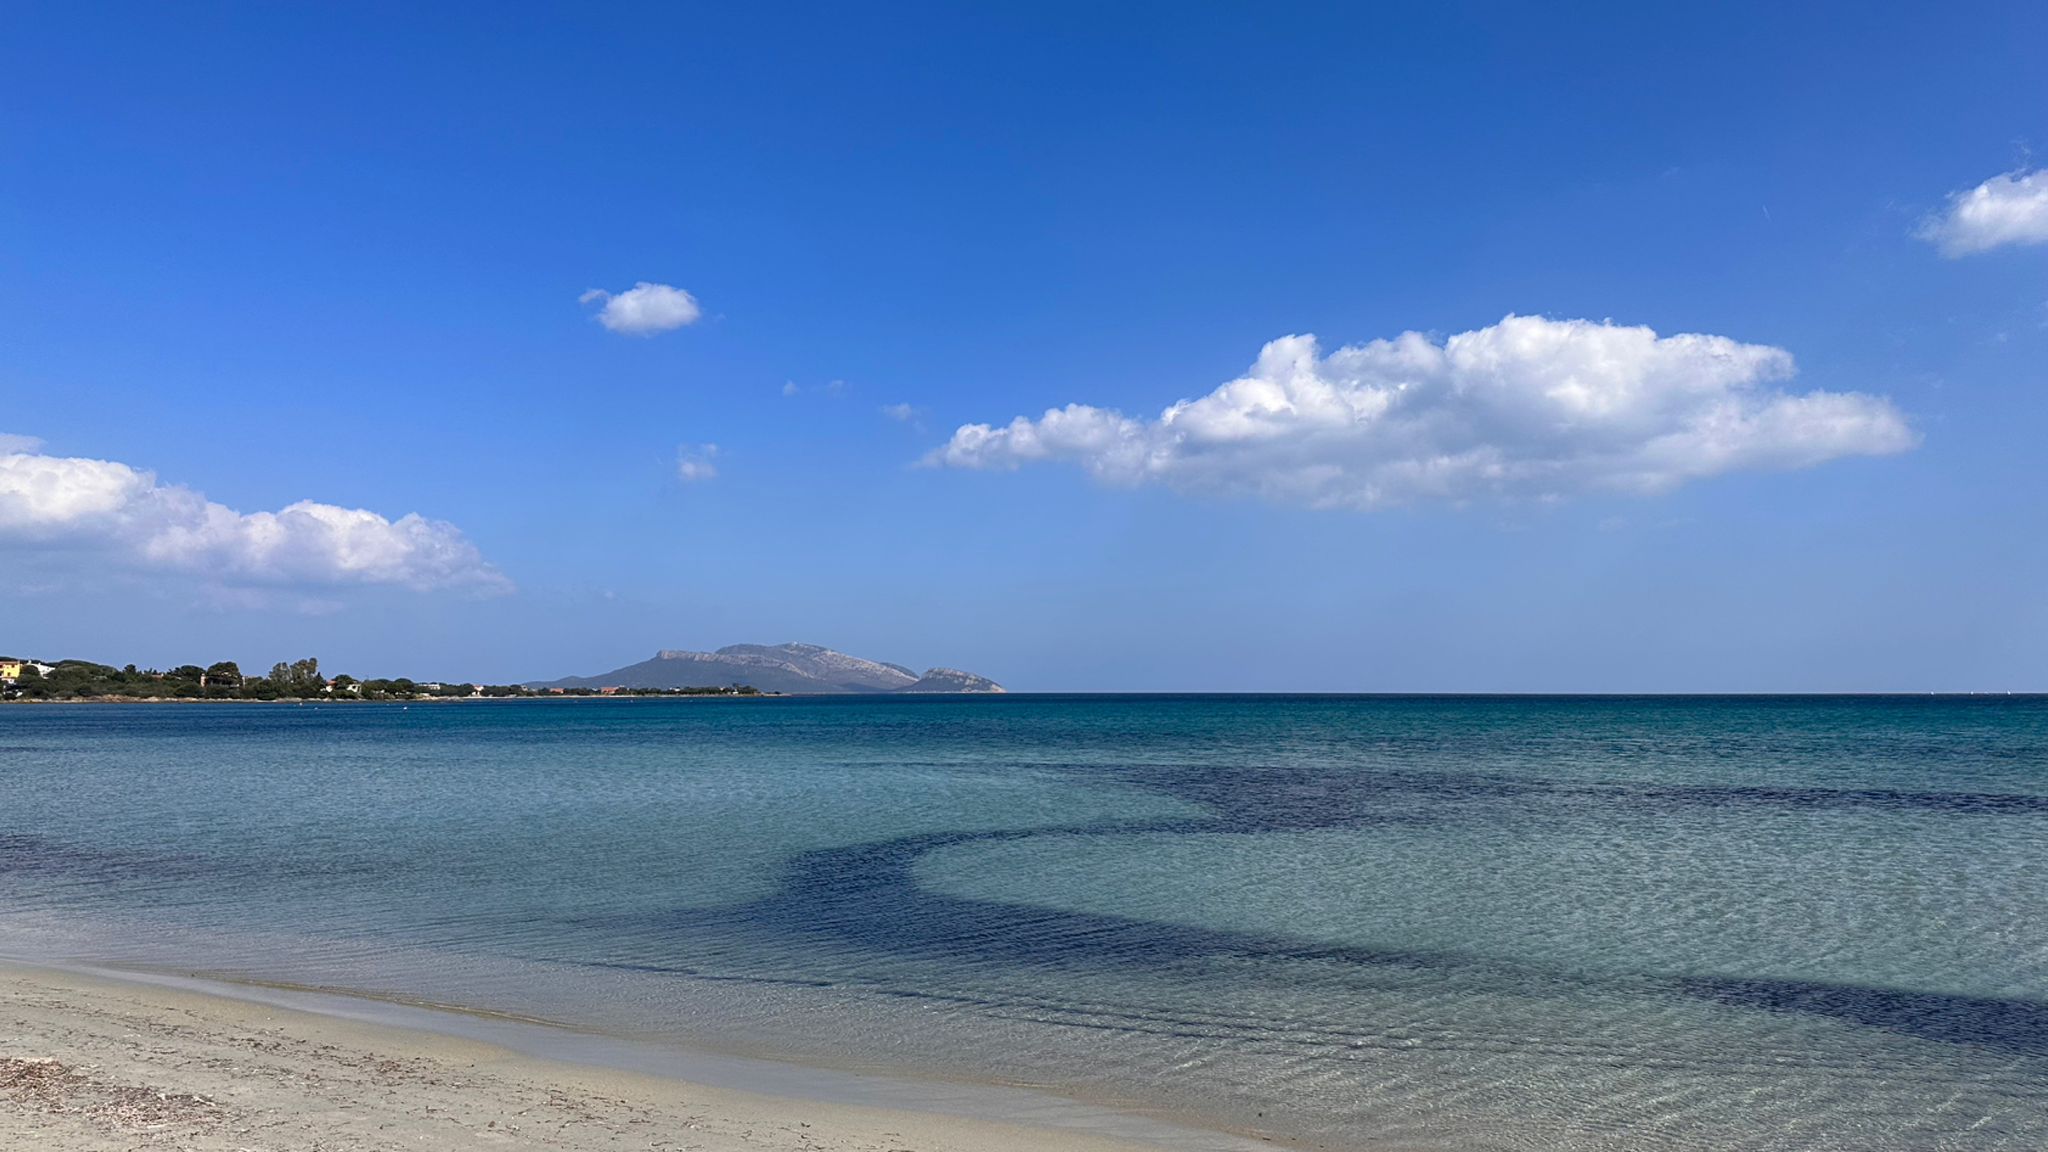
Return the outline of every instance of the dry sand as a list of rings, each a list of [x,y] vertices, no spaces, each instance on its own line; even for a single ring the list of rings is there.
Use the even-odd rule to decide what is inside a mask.
[[[801,1101],[528,1057],[485,1043],[123,980],[0,963],[0,1149],[45,1152],[181,1148],[199,1152],[336,1152],[491,1149],[887,1152],[1157,1151],[1158,1147],[1070,1131],[1027,1127],[927,1113]]]

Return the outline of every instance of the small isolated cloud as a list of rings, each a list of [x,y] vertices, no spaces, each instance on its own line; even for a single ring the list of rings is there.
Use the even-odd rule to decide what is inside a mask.
[[[602,303],[595,319],[608,330],[624,334],[646,336],[691,325],[700,318],[701,312],[698,302],[688,291],[668,285],[641,281],[629,290],[615,294],[593,288],[579,296],[582,304]]]
[[[1111,484],[1160,483],[1185,492],[1253,496],[1317,507],[1369,507],[1487,497],[1550,499],[1595,490],[1653,492],[1724,472],[1798,468],[1845,456],[1882,455],[1909,450],[1919,439],[1889,399],[1859,393],[1787,392],[1769,386],[1794,375],[1793,358],[1782,349],[1696,333],[1661,337],[1648,328],[1510,315],[1498,324],[1438,341],[1417,331],[1323,354],[1313,335],[1290,336],[1268,343],[1249,373],[1196,399],[1178,401],[1151,421],[1080,403],[1002,425],[964,424],[926,462],[956,468],[1009,469],[1046,460],[1075,464]]]
[[[685,483],[694,483],[713,479],[718,475],[715,460],[719,450],[716,444],[707,443],[699,445],[681,445],[678,450],[676,468],[678,479]]]
[[[830,397],[840,397],[850,389],[850,385],[842,379],[833,379],[814,385],[801,385],[792,380],[784,383],[781,388],[781,394],[786,397],[794,397],[807,392],[819,394]]]
[[[882,406],[879,410],[888,419],[905,424],[920,432],[925,431],[924,410],[908,403],[896,403]]]
[[[0,433],[0,455],[35,453],[43,447],[43,441],[36,437],[14,434]]]
[[[276,512],[241,513],[208,500],[192,489],[160,483],[153,473],[113,461],[40,455],[29,438],[11,437],[12,450],[0,454],[0,549],[97,552],[134,568],[188,572],[216,582],[307,585],[384,584],[423,589],[459,587],[504,592],[511,585],[453,525],[411,514],[392,520],[365,510],[301,500]]]
[[[1998,175],[1968,190],[1952,193],[1943,212],[1926,220],[1915,235],[1936,245],[1945,257],[1955,258],[2010,245],[2048,244],[2048,168],[2029,172],[2024,170]]]

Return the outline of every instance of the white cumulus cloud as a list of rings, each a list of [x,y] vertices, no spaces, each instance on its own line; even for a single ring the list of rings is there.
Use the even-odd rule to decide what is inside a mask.
[[[188,572],[220,581],[268,584],[388,584],[419,588],[465,587],[489,591],[509,589],[509,583],[453,525],[411,514],[393,521],[370,511],[302,500],[276,512],[239,513],[183,486],[162,484],[153,473],[113,461],[43,455],[29,437],[8,437],[0,452],[0,549],[62,549],[100,552],[137,567]]]
[[[588,290],[579,297],[579,303],[602,303],[595,319],[608,330],[629,335],[651,335],[691,325],[701,317],[698,301],[688,291],[668,285],[641,281],[632,288],[616,294],[599,289]]]
[[[1945,256],[1955,258],[2004,246],[2048,243],[2048,169],[2000,174],[1970,189],[1951,194],[1944,212],[1924,222],[1917,236],[1937,245]]]
[[[1455,502],[1490,496],[1543,499],[1596,490],[1652,492],[1728,471],[1801,468],[1839,457],[1899,453],[1916,445],[1917,436],[1890,400],[1860,393],[1787,392],[1769,386],[1794,375],[1793,358],[1783,349],[1695,333],[1661,337],[1646,327],[1511,315],[1496,325],[1437,340],[1416,331],[1323,354],[1314,336],[1292,335],[1267,344],[1249,373],[1196,399],[1176,402],[1152,420],[1076,403],[1002,425],[966,424],[926,460],[958,468],[1009,469],[1043,460],[1077,464],[1108,483],[1159,483],[1187,492],[1249,495],[1319,507],[1368,507],[1436,500]]]
[[[717,475],[716,458],[719,450],[716,444],[707,443],[700,445],[685,444],[679,447],[676,466],[678,479],[685,483],[693,483],[714,479]]]

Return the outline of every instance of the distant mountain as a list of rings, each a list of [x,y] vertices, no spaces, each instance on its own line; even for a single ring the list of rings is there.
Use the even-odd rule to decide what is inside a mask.
[[[1005,689],[987,678],[953,669],[933,668],[921,677],[905,666],[868,660],[819,646],[795,643],[770,646],[745,644],[728,646],[712,652],[661,650],[654,658],[598,675],[528,683],[529,688],[668,688],[749,685],[761,691],[800,694],[837,693],[1000,693]]]

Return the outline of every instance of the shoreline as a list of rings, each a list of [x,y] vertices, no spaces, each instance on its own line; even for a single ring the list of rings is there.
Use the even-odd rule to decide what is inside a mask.
[[[696,1148],[711,1152],[1025,1152],[1041,1148],[1093,1152],[1271,1148],[1276,1142],[1189,1127],[1027,1088],[916,1080],[707,1053],[591,1032],[541,1020],[320,989],[0,958],[0,997],[12,1026],[0,1040],[0,1145],[83,1152],[162,1145],[202,1152],[318,1146],[323,1149],[549,1148],[575,1152],[629,1148]]]

